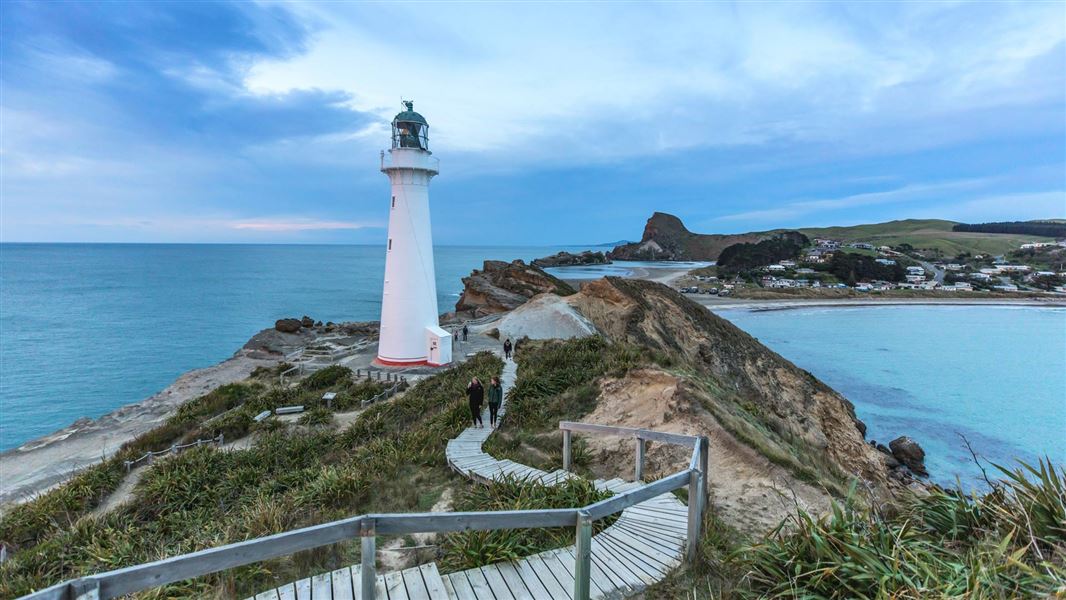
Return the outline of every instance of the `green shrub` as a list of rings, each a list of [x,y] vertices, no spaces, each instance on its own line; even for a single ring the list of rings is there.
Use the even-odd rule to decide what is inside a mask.
[[[304,412],[299,418],[298,423],[302,425],[315,426],[323,426],[330,425],[333,421],[333,412],[322,406],[320,406]]]
[[[300,389],[312,391],[320,391],[328,389],[343,382],[347,382],[351,380],[353,373],[350,368],[338,365],[331,365],[312,374],[303,380],[299,385]]]

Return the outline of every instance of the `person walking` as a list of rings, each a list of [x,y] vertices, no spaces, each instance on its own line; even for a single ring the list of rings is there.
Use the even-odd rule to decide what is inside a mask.
[[[505,359],[510,359],[512,351],[512,344],[509,338],[504,341],[503,347],[504,352],[505,356]]]
[[[484,400],[484,389],[477,377],[473,377],[466,390],[470,410],[474,427],[483,428],[483,421],[481,413],[481,407]]]
[[[464,323],[462,330],[462,338],[464,342],[466,342],[468,337],[468,328],[466,324]]]
[[[503,398],[503,393],[501,384],[498,377],[492,377],[490,383],[488,390],[488,402],[490,414],[490,427],[496,428],[497,422],[498,411],[501,405]]]

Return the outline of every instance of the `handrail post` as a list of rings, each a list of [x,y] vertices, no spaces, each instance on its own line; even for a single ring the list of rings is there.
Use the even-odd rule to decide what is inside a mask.
[[[574,600],[590,600],[591,555],[592,523],[589,513],[583,510],[578,513],[576,532],[575,567]]]
[[[707,436],[700,436],[698,441],[699,447],[699,466],[701,474],[701,483],[700,498],[701,504],[700,508],[701,520],[704,515],[708,504],[709,490],[709,440]]]
[[[568,472],[571,471],[571,431],[564,429],[563,432],[563,470]]]
[[[645,441],[639,435],[635,438],[636,440],[635,477],[634,481],[638,482],[643,481],[644,475],[645,449]]]
[[[697,469],[689,470],[688,502],[687,545],[686,559],[692,565],[697,557],[697,552],[701,530],[701,508],[702,501],[701,496],[702,476]]]
[[[373,520],[367,519],[360,524],[361,547],[361,597],[365,600],[374,600],[375,596],[376,578],[375,564],[376,560],[376,526]]]

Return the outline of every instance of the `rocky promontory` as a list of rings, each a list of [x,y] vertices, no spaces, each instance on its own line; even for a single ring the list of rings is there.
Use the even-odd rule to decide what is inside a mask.
[[[678,217],[666,213],[656,212],[648,219],[640,242],[630,243],[616,247],[605,256],[610,260],[693,261],[714,261],[726,247],[739,243],[756,243],[772,236],[779,231],[758,232],[739,234],[700,234],[689,231]]]
[[[547,273],[537,266],[527,265],[523,260],[516,260],[509,263],[502,261],[486,260],[481,270],[475,270],[467,277],[463,277],[464,289],[460,298],[455,307],[457,315],[473,318],[513,310],[537,294],[552,293],[562,296],[573,294],[576,290],[565,282]]]
[[[564,251],[561,251],[554,255],[535,259],[530,263],[534,266],[544,268],[571,266],[609,264],[612,262],[602,251],[589,251],[587,250],[576,254]]]

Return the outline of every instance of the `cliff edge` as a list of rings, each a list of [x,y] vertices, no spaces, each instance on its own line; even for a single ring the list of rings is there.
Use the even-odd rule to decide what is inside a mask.
[[[666,213],[656,212],[647,220],[641,241],[618,246],[606,254],[610,260],[711,261],[716,260],[723,249],[736,243],[756,243],[772,236],[776,231],[746,233],[742,234],[700,234],[689,231],[678,217]]]

